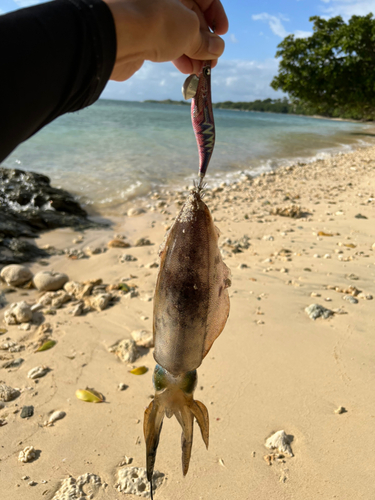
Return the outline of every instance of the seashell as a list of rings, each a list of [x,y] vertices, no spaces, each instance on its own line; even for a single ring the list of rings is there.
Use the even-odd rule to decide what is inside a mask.
[[[30,370],[27,375],[27,378],[32,379],[40,378],[47,374],[49,370],[49,368],[48,367],[43,365],[44,366],[38,366]]]
[[[288,437],[284,430],[280,430],[269,437],[266,441],[265,446],[270,449],[278,449],[279,453],[283,453],[287,454],[292,457],[294,456],[290,446],[290,442]]]
[[[49,418],[47,422],[46,420],[44,423],[45,426],[51,426],[58,420],[62,419],[66,416],[66,412],[57,410],[52,413]]]
[[[143,208],[139,208],[133,207],[128,210],[127,215],[129,217],[134,217],[142,214],[146,212]]]
[[[336,409],[334,411],[335,414],[340,414],[345,413],[348,411],[344,408],[346,407],[341,406]]]
[[[111,248],[129,248],[130,246],[130,244],[119,238],[115,238],[107,243],[108,247]]]
[[[36,452],[33,446],[29,446],[24,449],[25,450],[20,451],[18,458],[18,461],[25,463],[29,462],[35,459],[36,457]]]
[[[14,399],[19,395],[19,391],[16,389],[11,388],[11,387],[4,384],[0,384],[0,401],[4,401],[5,402],[10,401]]]
[[[8,361],[2,365],[2,368],[7,368],[5,369],[12,368],[17,368],[23,363],[24,359],[22,358],[17,358],[9,361]]]
[[[123,467],[125,465],[129,465],[133,462],[133,458],[131,457],[129,457],[125,455],[123,460],[118,464],[118,467]]]

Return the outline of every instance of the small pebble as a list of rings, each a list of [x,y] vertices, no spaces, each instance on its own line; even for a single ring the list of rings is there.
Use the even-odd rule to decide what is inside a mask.
[[[127,215],[130,217],[132,217],[140,215],[146,212],[145,211],[143,208],[132,208],[128,210]]]
[[[346,407],[341,406],[339,407],[335,410],[334,411],[335,414],[340,414],[345,413],[348,411],[344,408]]]
[[[118,386],[118,390],[123,391],[127,389],[128,387],[129,386],[124,383],[119,383]]]
[[[366,300],[372,300],[373,298],[374,297],[370,294],[360,293],[357,296],[358,298]]]
[[[343,298],[343,300],[345,300],[353,304],[357,304],[358,303],[358,299],[357,299],[351,295],[344,295]]]
[[[120,257],[120,262],[131,262],[139,260],[135,257],[129,254],[125,254]]]
[[[31,404],[30,406],[24,406],[22,409],[20,417],[23,418],[29,418],[33,416],[34,412],[34,408]]]
[[[33,446],[28,446],[23,450],[22,450],[19,452],[18,461],[25,463],[29,462],[35,459],[36,458],[36,454],[35,450]]]
[[[311,304],[311,305],[305,308],[305,311],[312,320],[316,320],[317,318],[322,317],[326,319],[334,314],[333,311],[330,310],[318,304]]]

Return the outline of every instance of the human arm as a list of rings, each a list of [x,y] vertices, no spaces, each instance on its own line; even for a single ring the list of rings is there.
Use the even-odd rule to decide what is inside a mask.
[[[1,77],[0,82],[0,162],[18,145],[54,119],[62,114],[84,108],[97,100],[111,74],[116,56],[116,41],[113,18],[106,4],[100,0],[57,0],[0,16]]]
[[[202,60],[213,59],[212,67],[216,66],[217,58],[224,52],[224,42],[218,35],[227,33],[228,27],[228,20],[220,0],[148,0],[104,0],[111,10],[115,21],[117,41],[118,46],[116,60],[111,79],[119,81],[126,80],[140,68],[145,60],[156,62],[172,61],[182,73],[199,73]],[[208,29],[215,30],[215,35]]]
[[[2,74],[0,81],[0,162],[4,159],[14,148],[52,120],[65,113],[84,108],[97,100],[110,76],[117,80],[126,80],[147,60],[158,62],[175,59],[175,64],[181,71],[189,72],[199,66],[198,59],[217,58],[224,49],[223,41],[216,35],[210,34],[207,26],[216,23],[218,32],[225,30],[226,17],[219,0],[125,0],[57,0],[18,11],[0,17],[0,38]],[[207,50],[209,39],[214,39],[219,45],[213,54]]]

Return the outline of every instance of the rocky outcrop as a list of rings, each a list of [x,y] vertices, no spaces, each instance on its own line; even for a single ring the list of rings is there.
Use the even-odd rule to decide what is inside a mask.
[[[8,264],[24,262],[47,256],[46,251],[39,249],[31,243],[19,238],[36,238],[41,231],[61,227],[72,227],[78,230],[82,230],[91,227],[97,227],[98,225],[87,219],[87,214],[67,191],[50,186],[50,179],[46,176],[32,172],[28,172],[16,169],[0,168],[0,264]]]

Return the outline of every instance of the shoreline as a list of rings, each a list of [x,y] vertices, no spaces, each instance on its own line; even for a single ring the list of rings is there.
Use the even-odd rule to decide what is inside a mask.
[[[294,113],[286,113],[271,111],[249,110],[223,107],[219,107],[215,106],[214,109],[218,109],[244,112],[263,113],[281,115],[285,115],[303,117],[307,118],[324,119],[334,121],[339,121],[355,123],[360,124],[374,124],[374,120],[360,120],[345,118],[341,118],[329,117],[321,115],[306,115]],[[163,100],[153,100],[133,101],[138,102],[153,104],[173,105],[180,106],[189,106],[190,104],[185,101],[177,101],[169,99]],[[214,105],[218,104],[213,102],[212,104]],[[106,100],[110,101],[110,99],[102,99]],[[132,102],[131,100],[126,102]],[[234,101],[233,104],[237,104]]]
[[[243,165],[244,168],[236,171],[219,174],[217,177],[211,176],[211,171],[204,181],[210,190],[214,189],[218,187],[237,185],[241,180],[241,178],[250,177],[254,179],[265,175],[270,172],[279,172],[286,168],[300,166],[308,168],[315,163],[324,160],[332,160],[337,157],[348,154],[354,154],[358,151],[362,151],[370,149],[374,146],[369,142],[365,143],[354,142],[351,144],[343,144],[339,151],[332,152],[320,151],[313,156],[291,159],[286,158],[278,161],[285,163],[274,167],[271,165],[263,166],[264,170],[255,173],[251,168],[247,168]],[[162,186],[156,187],[146,194],[136,195],[130,199],[104,208],[97,203],[85,203],[80,200],[76,193],[73,193],[76,198],[88,212],[90,218],[107,219],[115,218],[123,216],[133,207],[153,212],[157,210],[157,203],[153,200],[158,200],[160,195],[163,199],[173,196],[186,196],[193,184],[199,177],[186,179],[174,188],[171,186]],[[265,163],[272,162],[269,158]],[[372,141],[375,143],[375,133]],[[349,152],[346,148],[350,148]]]
[[[232,271],[231,310],[227,325],[198,370],[199,383],[194,396],[207,406],[210,416],[210,446],[207,452],[196,428],[189,473],[183,479],[181,471],[181,431],[176,421],[167,419],[162,430],[155,468],[166,475],[155,494],[156,499],[244,500],[342,498],[371,499],[375,463],[368,437],[372,435],[375,411],[372,386],[375,339],[373,334],[375,283],[375,145],[313,162],[306,166],[289,166],[232,184],[206,189],[205,200],[221,233],[219,244],[225,262]],[[153,392],[151,374],[155,364],[150,348],[141,348],[139,359],[130,363],[121,361],[111,346],[124,339],[131,339],[134,331],[152,332],[152,297],[158,271],[158,247],[187,195],[183,193],[156,193],[150,203],[155,207],[137,215],[112,217],[113,228],[76,233],[68,228],[45,233],[36,241],[39,246],[50,245],[62,251],[67,247],[83,254],[88,246],[92,250],[83,258],[60,254],[28,265],[33,274],[46,270],[66,273],[70,280],[82,283],[100,278],[113,299],[103,310],[90,310],[79,316],[71,315],[72,300],[58,308],[45,307],[34,316],[27,331],[23,325],[4,325],[8,331],[0,336],[0,344],[13,341],[22,348],[17,352],[1,349],[2,364],[22,357],[22,365],[1,369],[0,382],[20,391],[16,399],[4,402],[0,413],[2,440],[0,455],[3,496],[12,500],[67,499],[58,491],[64,478],[67,492],[78,477],[83,490],[95,500],[139,499],[120,492],[122,475],[129,467],[145,467],[145,449],[142,430],[143,412]],[[11,302],[25,301],[34,305],[42,295],[35,290],[14,287],[15,291],[4,295],[8,303],[0,312],[1,318]],[[289,436],[293,456],[266,448],[266,439],[281,429]],[[92,387],[106,396],[106,403],[94,404],[77,400],[75,390]],[[43,353],[34,350],[45,324],[57,345]],[[313,304],[318,304],[334,312],[328,319],[310,319],[304,309]],[[29,445],[40,451],[32,462],[18,462],[18,453]],[[43,365],[51,370],[43,377],[33,380],[26,378],[30,369]],[[43,424],[55,410],[66,412],[66,417],[45,428]],[[34,416],[22,420],[19,415],[24,405],[34,405]],[[128,372],[135,366],[146,366],[149,372],[139,377]],[[114,287],[125,283],[137,292],[131,297]],[[129,244],[128,248],[107,246],[115,237]],[[9,289],[2,283],[1,292]],[[127,254],[135,259],[122,259]]]

